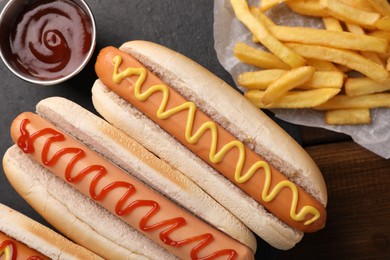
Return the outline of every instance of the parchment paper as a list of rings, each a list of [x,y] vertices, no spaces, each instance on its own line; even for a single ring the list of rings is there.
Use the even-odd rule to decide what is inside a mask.
[[[354,141],[369,150],[387,159],[390,158],[390,109],[371,109],[372,124],[368,125],[342,126],[332,126],[325,124],[323,112],[307,109],[274,109],[273,111],[278,118],[295,124],[326,128],[337,132],[341,132],[351,136]],[[232,76],[234,81],[241,72],[257,70],[255,67],[245,65],[237,60],[233,54],[233,48],[236,43],[241,41],[259,48],[259,45],[254,45],[251,40],[252,35],[235,17],[229,0],[214,0],[214,32],[215,48],[219,60],[222,65]],[[292,13],[285,4],[281,4],[265,13],[277,24],[284,25],[322,28],[322,24],[319,19],[305,17]],[[260,0],[248,0],[249,5],[258,5]]]

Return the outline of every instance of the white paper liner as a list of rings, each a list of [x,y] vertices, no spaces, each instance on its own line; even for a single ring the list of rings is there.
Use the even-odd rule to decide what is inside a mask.
[[[390,109],[371,109],[372,124],[368,125],[357,125],[335,126],[327,125],[324,120],[324,112],[317,111],[309,109],[274,109],[273,111],[278,118],[296,124],[316,127],[320,127],[334,131],[344,133],[352,137],[354,141],[369,150],[387,159],[390,158]],[[236,43],[240,41],[259,48],[259,45],[252,44],[252,34],[235,17],[229,0],[214,0],[214,31],[215,49],[219,60],[222,65],[232,76],[234,81],[241,72],[257,70],[255,67],[246,65],[242,63],[233,56],[233,48]],[[322,21],[316,18],[305,17],[291,12],[285,4],[280,4],[265,13],[277,24],[284,25],[323,28]],[[258,6],[260,0],[248,0],[249,5]]]

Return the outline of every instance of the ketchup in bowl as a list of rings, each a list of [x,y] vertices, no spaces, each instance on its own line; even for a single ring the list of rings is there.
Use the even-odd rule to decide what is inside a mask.
[[[91,14],[87,12],[73,1],[67,0],[37,0],[28,2],[16,17],[9,28],[7,54],[2,53],[8,61],[10,69],[25,76],[25,79],[33,78],[39,81],[55,81],[61,79],[65,79],[79,72],[89,59],[95,46],[94,33],[94,22]]]

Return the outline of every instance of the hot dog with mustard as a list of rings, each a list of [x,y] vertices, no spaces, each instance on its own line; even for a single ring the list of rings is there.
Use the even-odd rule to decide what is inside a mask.
[[[277,248],[288,249],[301,239],[303,232],[314,232],[323,228],[326,221],[326,204],[327,200],[326,185],[319,170],[313,161],[299,145],[264,114],[249,104],[239,93],[196,63],[178,53],[156,44],[142,41],[131,41],[123,44],[120,48],[108,47],[100,52],[95,67],[98,78],[92,90],[95,108],[108,121],[135,139],[148,149],[178,169],[189,177],[241,220],[258,235]]]

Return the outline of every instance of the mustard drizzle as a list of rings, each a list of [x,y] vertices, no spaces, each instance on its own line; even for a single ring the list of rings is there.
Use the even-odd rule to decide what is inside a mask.
[[[320,212],[315,207],[308,205],[304,206],[298,213],[296,213],[298,201],[298,189],[295,184],[287,180],[278,183],[269,194],[271,179],[271,170],[268,164],[264,161],[258,161],[252,165],[248,171],[242,175],[243,168],[245,160],[245,147],[243,143],[237,140],[232,141],[224,146],[217,153],[217,145],[218,135],[216,123],[212,121],[204,122],[194,134],[192,134],[193,130],[195,114],[197,108],[194,103],[188,101],[176,107],[166,110],[167,105],[170,93],[169,88],[165,85],[154,85],[141,93],[141,89],[147,76],[147,70],[144,68],[127,68],[119,73],[119,68],[122,62],[122,56],[116,55],[113,59],[114,67],[114,71],[112,79],[118,85],[124,78],[136,75],[138,78],[135,83],[134,88],[134,94],[137,100],[144,102],[153,94],[160,91],[163,95],[161,104],[157,111],[157,118],[164,120],[184,110],[188,110],[185,134],[186,141],[195,145],[205,132],[210,130],[212,137],[212,141],[209,156],[209,160],[213,163],[218,163],[222,161],[226,153],[236,147],[239,151],[239,156],[234,174],[234,178],[237,183],[245,183],[255,174],[258,169],[263,168],[265,175],[265,181],[262,193],[262,199],[266,202],[272,201],[284,187],[290,188],[293,197],[290,209],[290,217],[295,221],[303,221],[309,213],[314,216],[303,224],[308,226],[320,218]]]
[[[0,258],[4,253],[4,260],[11,260],[13,256],[12,249],[11,250],[11,245],[6,246],[1,252],[0,250]]]
[[[10,246],[7,246],[4,250],[5,259],[7,260],[11,260],[12,258],[12,254]]]

